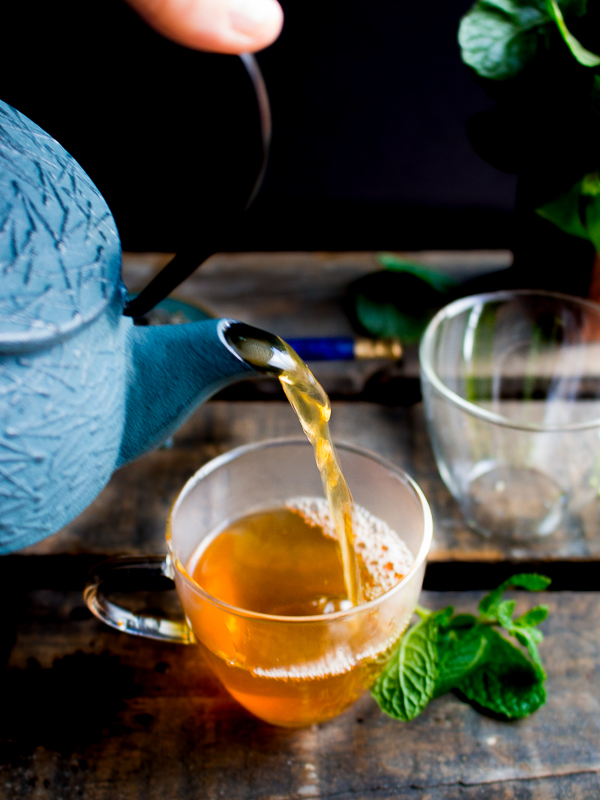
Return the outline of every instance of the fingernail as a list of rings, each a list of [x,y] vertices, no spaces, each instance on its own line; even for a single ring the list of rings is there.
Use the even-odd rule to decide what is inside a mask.
[[[280,9],[278,3],[273,0],[230,0],[229,7],[230,20],[232,27],[242,34],[251,35],[255,33],[267,23],[274,21],[280,16]]]

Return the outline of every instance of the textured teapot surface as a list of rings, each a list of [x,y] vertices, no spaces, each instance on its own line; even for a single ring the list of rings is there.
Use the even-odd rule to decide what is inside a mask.
[[[15,109],[0,101],[0,352],[22,352],[44,346],[94,319],[107,307],[119,283],[120,269],[120,243],[113,217],[105,201],[83,169],[53,138]]]
[[[219,389],[253,370],[226,346],[221,332],[228,321],[207,320],[180,326],[134,327],[131,317],[122,316],[126,290],[120,278],[120,242],[112,215],[102,196],[77,162],[51,137],[23,115],[0,101],[0,554],[35,543],[66,525],[98,495],[116,468],[165,440],[197,405]]]
[[[123,299],[120,278],[120,241],[108,205],[80,166],[54,139],[19,112],[0,102],[0,553],[30,544],[57,530],[88,505],[110,478],[120,448],[126,407],[127,327],[122,316]]]

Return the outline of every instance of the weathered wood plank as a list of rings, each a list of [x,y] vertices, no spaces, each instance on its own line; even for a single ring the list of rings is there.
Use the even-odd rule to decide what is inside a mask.
[[[164,553],[164,528],[169,509],[178,491],[192,474],[211,458],[241,444],[275,437],[303,435],[298,422],[288,402],[231,402],[215,401],[202,406],[175,436],[173,447],[152,452],[117,472],[105,490],[89,508],[58,534],[23,552],[31,554],[84,553],[115,554]],[[473,561],[482,562],[596,559],[600,557],[600,500],[578,527],[527,545],[488,540],[470,530],[465,524],[455,502],[441,480],[434,462],[420,405],[409,408],[387,408],[373,404],[341,402],[333,404],[332,427],[334,438],[366,447],[403,468],[418,481],[432,507],[435,524],[434,541],[430,557],[432,561]]]
[[[528,719],[506,724],[482,716],[450,695],[432,702],[420,718],[405,726],[384,716],[367,695],[337,720],[300,731],[278,730],[251,717],[224,692],[191,647],[170,646],[113,632],[85,614],[79,593],[37,592],[11,606],[16,638],[3,679],[3,710],[0,721],[0,799],[163,800],[167,798],[263,800],[340,797],[368,800],[394,798],[536,800],[597,798],[600,785],[600,708],[597,691],[600,674],[600,630],[594,622],[600,614],[600,596],[595,593],[547,593],[542,598],[551,608],[542,649],[549,676],[547,704]],[[433,608],[452,603],[460,610],[473,610],[480,596],[476,593],[424,593],[423,602]],[[532,605],[531,595],[516,594],[520,607]]]
[[[285,252],[281,253],[235,253],[215,255],[176,289],[174,296],[192,303],[200,303],[217,316],[236,318],[265,329],[284,337],[352,335],[352,330],[342,307],[342,301],[347,285],[353,280],[381,268],[374,252]],[[494,251],[428,251],[397,253],[401,257],[458,278],[464,279],[509,266],[513,262],[510,251]],[[360,390],[370,375],[382,366],[382,362],[331,363],[315,364],[315,373],[328,392],[354,393]],[[125,253],[123,260],[123,277],[130,291],[139,292],[169,259],[169,255],[154,253],[137,254]],[[419,376],[417,347],[407,347],[399,375]]]
[[[363,275],[381,269],[375,252],[281,252],[277,253],[220,253],[207,260],[204,265],[178,287],[174,295],[188,301],[206,304],[217,316],[230,316],[242,319],[250,324],[263,326],[282,336],[321,336],[350,334],[351,330],[340,303],[348,283]],[[398,253],[398,256],[458,278],[464,279],[509,266],[512,262],[512,255],[508,250],[492,251],[427,251]],[[123,257],[123,277],[130,291],[139,292],[172,256],[167,254],[149,253],[141,254],[125,253]]]

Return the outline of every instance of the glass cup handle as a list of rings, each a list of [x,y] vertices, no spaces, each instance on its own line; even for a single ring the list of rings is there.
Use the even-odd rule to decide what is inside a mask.
[[[127,592],[140,591],[160,591],[176,589],[172,576],[172,567],[169,556],[144,556],[138,557],[118,556],[101,563],[92,569],[84,591],[84,599],[91,612],[104,623],[120,631],[157,640],[186,644],[193,644],[195,640],[193,632],[185,622],[144,615],[138,615],[109,600],[106,592],[113,591]]]

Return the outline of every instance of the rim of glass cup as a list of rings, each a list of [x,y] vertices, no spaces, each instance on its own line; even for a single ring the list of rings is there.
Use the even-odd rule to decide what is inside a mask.
[[[517,296],[548,297],[570,302],[588,308],[600,317],[600,305],[585,299],[561,293],[542,290],[503,290],[459,298],[441,309],[429,323],[423,335],[419,349],[419,358],[422,372],[435,389],[449,401],[472,415],[501,426],[518,430],[538,432],[551,432],[580,431],[600,426],[600,416],[588,421],[558,425],[547,425],[536,423],[516,422],[504,416],[483,408],[461,397],[446,386],[436,373],[431,362],[431,356],[435,334],[441,323],[461,313],[466,309],[479,303],[483,305],[490,302],[508,300]]]
[[[420,504],[423,514],[423,537],[419,550],[409,571],[396,585],[379,597],[346,610],[326,614],[307,616],[293,616],[271,615],[248,610],[231,605],[215,597],[206,591],[194,581],[176,555],[172,538],[171,521],[179,506],[197,483],[219,468],[247,453],[257,450],[290,445],[300,445],[312,448],[308,440],[299,437],[272,439],[240,446],[213,459],[203,466],[188,480],[179,493],[170,511],[166,528],[166,543],[172,565],[181,575],[190,588],[217,607],[236,616],[274,622],[297,623],[319,623],[349,618],[357,614],[377,607],[395,594],[412,581],[426,558],[431,545],[433,530],[433,522],[430,508],[422,491],[416,482],[403,470],[369,450],[347,443],[335,443],[336,449],[355,453],[369,458],[392,472],[408,484],[415,494]]]

